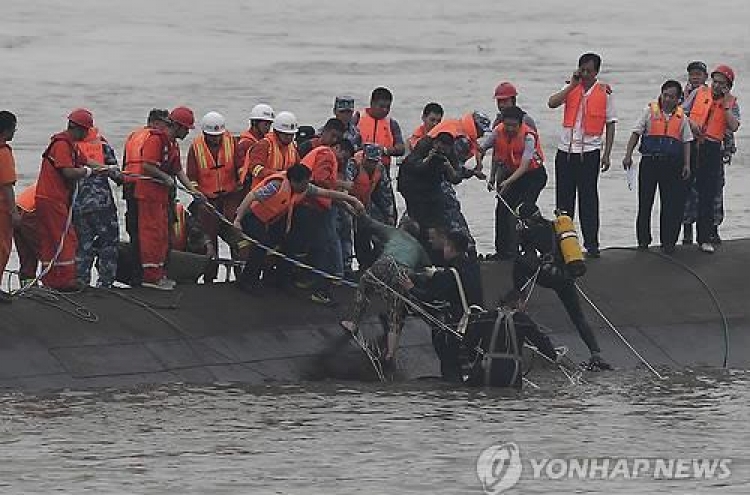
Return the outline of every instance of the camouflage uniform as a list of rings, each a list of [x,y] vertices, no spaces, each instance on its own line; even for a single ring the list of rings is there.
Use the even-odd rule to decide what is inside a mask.
[[[334,206],[337,210],[337,233],[339,237],[342,251],[344,272],[352,272],[352,262],[354,258],[353,239],[353,223],[351,215],[340,205],[334,203]],[[356,173],[356,164],[353,159],[350,159],[345,166],[341,176],[344,181],[352,181]]]
[[[444,200],[445,216],[446,224],[449,231],[459,231],[468,237],[469,241],[469,251],[476,251],[476,243],[470,232],[468,224],[461,210],[461,206],[456,194],[455,190],[449,181],[443,180],[441,183],[441,188],[445,196]]]
[[[716,194],[713,205],[714,211],[714,226],[717,227],[723,223],[724,215],[724,210],[723,191],[725,184],[725,166],[731,163],[732,155],[737,151],[735,137],[733,132],[727,130],[722,146],[723,161],[718,171]],[[696,222],[698,214],[698,195],[694,180],[692,182],[687,191],[686,201],[683,219],[683,225],[687,228],[692,229],[692,224]],[[691,97],[695,94],[691,89],[686,88],[687,97],[683,107],[687,110],[692,107],[692,101]],[[739,105],[735,104],[732,109],[732,112],[737,119],[741,118]]]
[[[99,275],[97,287],[111,287],[115,279],[117,268],[119,229],[117,210],[109,183],[109,176],[101,174],[80,179],[78,183],[78,193],[73,209],[73,220],[78,238],[78,246],[76,255],[77,279],[88,286],[91,280],[91,268],[97,256],[97,270]],[[117,165],[114,151],[108,144],[104,144],[105,158],[105,165]]]

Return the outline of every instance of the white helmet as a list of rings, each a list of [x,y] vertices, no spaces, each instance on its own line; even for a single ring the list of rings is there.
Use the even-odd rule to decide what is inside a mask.
[[[296,134],[298,130],[298,122],[296,117],[293,113],[286,111],[282,111],[277,115],[273,121],[272,128],[276,131],[281,133],[290,134]]]
[[[225,118],[217,112],[212,111],[204,115],[200,123],[202,131],[206,134],[211,135],[220,135],[224,133],[226,129],[226,125]]]
[[[249,125],[252,125],[252,121],[255,120],[267,121],[272,122],[275,117],[274,111],[270,105],[264,104],[256,104],[252,109],[250,113]]]

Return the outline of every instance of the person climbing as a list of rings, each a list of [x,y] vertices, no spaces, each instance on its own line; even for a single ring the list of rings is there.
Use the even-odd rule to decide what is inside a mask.
[[[373,292],[378,293],[385,303],[387,315],[387,329],[386,346],[383,356],[384,369],[392,369],[406,315],[406,304],[403,300],[408,297],[408,292],[413,286],[410,275],[431,264],[430,258],[418,240],[419,234],[419,225],[407,216],[402,218],[398,228],[375,221],[365,213],[360,213],[358,220],[365,223],[370,230],[383,244],[382,253],[374,263],[361,275],[351,318],[340,322],[341,326],[354,335],[358,332],[358,328],[367,310]]]
[[[591,355],[587,365],[591,370],[608,370],[612,368],[601,356],[601,350],[595,335],[582,310],[575,283],[575,279],[563,257],[553,222],[544,218],[535,203],[522,203],[517,210],[518,224],[518,249],[513,268],[513,280],[514,288],[521,292],[536,280],[536,284],[554,290],[587,347]]]

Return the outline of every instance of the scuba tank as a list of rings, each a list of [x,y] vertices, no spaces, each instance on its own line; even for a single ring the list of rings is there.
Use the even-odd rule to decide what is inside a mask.
[[[570,216],[565,213],[560,211],[556,211],[556,217],[553,223],[560,251],[570,275],[576,278],[583,276],[586,271],[586,267],[583,255],[574,224]]]

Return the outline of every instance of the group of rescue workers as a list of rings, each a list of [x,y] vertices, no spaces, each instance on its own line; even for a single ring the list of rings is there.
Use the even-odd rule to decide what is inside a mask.
[[[227,130],[224,116],[212,110],[200,119],[200,132],[191,142],[184,168],[179,145],[196,125],[192,109],[151,110],[145,125],[127,136],[120,167],[115,152],[95,126],[92,112],[82,108],[70,112],[66,129],[54,135],[43,154],[37,182],[14,196],[15,166],[9,142],[13,139],[17,120],[11,112],[0,111],[0,264],[4,269],[15,238],[22,287],[40,282],[50,290],[75,291],[91,284],[91,268],[96,258],[99,287],[111,288],[117,277],[119,234],[117,211],[110,182],[122,187],[127,209],[129,284],[164,290],[175,288],[166,271],[170,249],[194,251],[216,259],[219,234],[232,224],[252,240],[249,250],[230,244],[231,258],[245,266],[237,276],[238,288],[257,295],[263,286],[293,284],[310,289],[313,302],[332,303],[331,279],[302,273],[281,257],[268,255],[269,246],[335,277],[354,278],[353,259],[358,263],[360,283],[353,316],[341,325],[355,333],[373,290],[383,294],[388,310],[385,361],[393,360],[408,301],[413,294],[453,301],[448,313],[455,324],[471,305],[484,305],[474,242],[453,186],[472,177],[484,179],[497,196],[494,259],[514,259],[514,288],[523,293],[531,281],[555,289],[592,355],[592,366],[606,368],[596,339],[583,314],[574,284],[582,260],[561,250],[561,242],[576,234],[571,221],[577,204],[586,257],[600,257],[598,175],[609,169],[616,122],[612,88],[597,79],[602,58],[587,52],[564,87],[549,97],[549,108],[565,107],[555,162],[556,204],[562,220],[544,220],[535,204],[547,181],[542,144],[534,120],[517,105],[518,90],[506,81],[494,90],[498,113],[494,122],[478,111],[447,120],[439,103],[425,105],[420,126],[405,140],[398,122],[389,116],[394,95],[386,88],[375,88],[367,108],[356,110],[353,97],[336,96],[332,116],[319,130],[299,125],[294,114],[259,103],[250,112],[248,128],[237,137]],[[717,229],[723,217],[722,193],[724,165],[735,151],[733,136],[739,125],[739,107],[731,91],[735,75],[730,67],[719,64],[711,74],[703,62],[691,62],[685,87],[675,80],[665,81],[658,99],[649,103],[634,127],[622,162],[625,170],[633,166],[632,153],[639,142],[637,241],[640,249],[648,249],[651,242],[650,217],[657,185],[661,198],[660,234],[663,253],[672,254],[684,225],[684,243],[693,243],[692,224],[696,223],[698,249],[711,254],[720,240]],[[398,228],[393,180],[407,205]],[[179,188],[194,198],[188,210],[175,199]],[[492,150],[489,178],[483,173],[483,157]],[[433,266],[454,268],[458,276],[449,276]],[[213,282],[216,271],[204,275],[204,283]],[[397,178],[392,164],[402,156]]]

